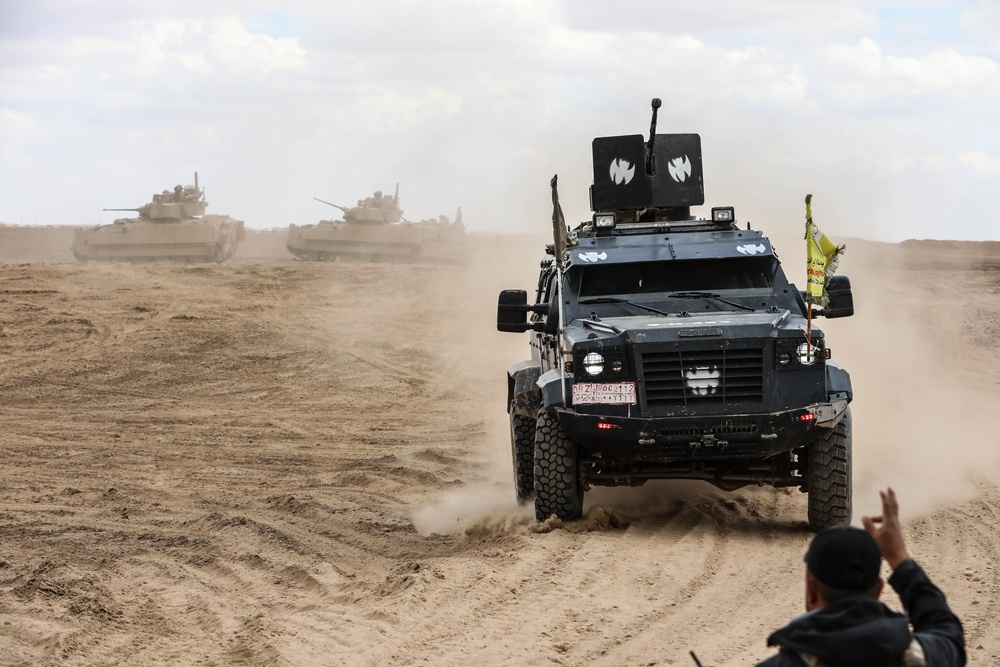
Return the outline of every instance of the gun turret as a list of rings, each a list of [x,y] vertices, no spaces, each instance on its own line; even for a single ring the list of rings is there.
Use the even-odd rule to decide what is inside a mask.
[[[348,212],[347,208],[318,198],[314,197],[315,200],[320,202],[331,206],[337,208],[343,212]]]
[[[198,182],[198,173],[194,172],[195,185],[176,185],[172,191],[166,190],[153,194],[150,202],[140,207],[128,208],[105,208],[104,211],[119,212],[136,212],[143,221],[158,222],[194,219],[205,214],[207,203]]]
[[[648,139],[639,134],[595,138],[592,143],[594,179],[591,189],[591,209],[596,213],[615,213],[618,222],[671,222],[688,220],[691,206],[704,204],[702,157],[700,137],[696,134],[656,134],[657,113],[662,101],[655,97],[651,102],[652,116]]]

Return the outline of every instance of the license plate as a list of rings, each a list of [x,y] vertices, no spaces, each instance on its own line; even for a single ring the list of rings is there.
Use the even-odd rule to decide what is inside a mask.
[[[614,404],[619,405],[636,403],[636,384],[632,382],[620,382],[618,383],[577,383],[573,385],[572,401],[574,405],[593,404]]]

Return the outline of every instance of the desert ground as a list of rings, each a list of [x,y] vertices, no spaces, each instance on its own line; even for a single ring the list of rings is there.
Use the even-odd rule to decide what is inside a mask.
[[[527,338],[494,330],[498,290],[532,287],[544,237],[476,237],[468,267],[298,262],[285,252],[282,232],[251,232],[233,259],[220,265],[76,264],[69,251],[71,228],[0,227],[0,665],[692,665],[692,649],[706,667],[752,665],[770,654],[765,637],[801,611],[806,501],[798,491],[749,488],[727,494],[703,483],[665,483],[588,492],[585,519],[572,524],[539,523],[513,500],[503,371],[527,355]],[[970,665],[1000,665],[1000,443],[1000,244],[929,242],[849,243],[840,270],[853,278],[857,316],[820,323],[835,358],[851,371],[854,384],[855,517],[878,512],[878,489],[892,484],[899,494],[911,551],[945,592],[965,626]],[[799,246],[779,245],[789,275],[801,282]]]

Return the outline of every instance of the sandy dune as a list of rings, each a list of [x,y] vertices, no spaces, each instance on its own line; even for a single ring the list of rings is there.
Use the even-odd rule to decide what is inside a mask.
[[[477,239],[475,260],[468,268],[295,262],[284,251],[282,234],[252,234],[230,263],[209,266],[76,264],[69,255],[66,229],[0,228],[0,591],[0,664],[7,665],[692,665],[690,649],[712,666],[750,665],[769,654],[764,637],[801,610],[805,499],[797,492],[751,489],[726,494],[704,484],[661,484],[588,493],[588,516],[576,525],[539,525],[513,502],[503,380],[505,367],[526,355],[526,339],[494,331],[498,289],[532,286],[541,239]],[[860,244],[848,252],[841,267],[854,281],[859,315],[824,325],[833,354],[853,373],[857,513],[874,511],[878,488],[890,483],[899,490],[912,550],[947,594],[966,626],[971,665],[1000,665],[1000,452],[994,424],[1000,412],[1000,252],[993,244]]]

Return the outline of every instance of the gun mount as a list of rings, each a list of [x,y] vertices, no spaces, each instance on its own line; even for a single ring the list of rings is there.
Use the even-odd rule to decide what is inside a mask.
[[[198,175],[195,171],[195,184],[186,186],[176,185],[172,191],[164,190],[160,193],[152,195],[150,202],[140,207],[134,208],[108,208],[103,211],[131,211],[139,213],[140,219],[147,220],[154,222],[176,220],[199,217],[205,214],[208,203],[205,199],[205,194],[198,184]]]
[[[680,221],[690,219],[690,206],[705,204],[704,192],[701,141],[698,134],[656,134],[657,111],[661,105],[659,99],[653,99],[649,141],[644,142],[641,135],[631,135],[595,138],[592,143],[594,180],[590,193],[592,211],[599,213],[614,213],[618,222],[637,222]],[[646,167],[641,170],[637,168],[640,164]]]

